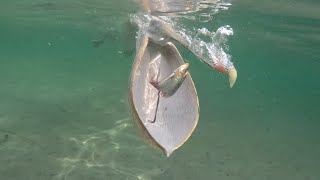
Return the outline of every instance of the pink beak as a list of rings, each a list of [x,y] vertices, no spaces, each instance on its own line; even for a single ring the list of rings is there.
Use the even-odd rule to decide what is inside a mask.
[[[237,72],[235,68],[229,69],[229,70],[223,66],[218,64],[214,64],[216,65],[213,65],[213,68],[219,72],[223,74],[228,74],[229,76],[230,89],[231,88],[232,88],[236,81],[237,77]]]
[[[214,69],[223,74],[226,74],[228,71],[226,68],[221,65],[217,64],[216,64],[212,67],[214,67]]]

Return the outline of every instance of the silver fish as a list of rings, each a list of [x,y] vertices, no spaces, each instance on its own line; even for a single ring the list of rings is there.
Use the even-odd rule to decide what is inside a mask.
[[[170,75],[164,79],[159,82],[151,81],[150,83],[161,92],[162,95],[167,97],[171,96],[176,92],[183,82],[186,77],[188,73],[189,65],[189,63],[185,63],[179,67]]]

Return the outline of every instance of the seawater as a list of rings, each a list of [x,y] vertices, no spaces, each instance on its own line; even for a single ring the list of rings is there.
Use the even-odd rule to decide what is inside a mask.
[[[131,179],[135,180],[146,179],[235,179],[263,179],[318,180],[320,176],[318,169],[320,165],[320,145],[319,116],[320,84],[318,75],[320,64],[318,50],[320,39],[319,35],[320,17],[318,11],[320,4],[316,1],[295,1],[281,0],[276,2],[263,0],[259,2],[247,0],[230,2],[225,10],[207,9],[183,15],[180,25],[192,32],[205,28],[212,33],[226,24],[233,28],[233,34],[224,47],[238,71],[238,80],[231,90],[228,85],[227,77],[214,71],[199,60],[190,52],[178,45],[182,55],[191,65],[191,73],[198,92],[200,104],[200,120],[197,128],[189,140],[168,159],[142,140],[132,122],[127,102],[128,80],[135,53],[135,40],[130,40],[123,34],[136,34],[124,28],[130,14],[139,8],[131,1],[60,1],[43,1],[31,0],[3,2],[0,7],[0,167],[1,179],[11,180],[30,179],[34,180],[55,179],[71,180],[90,179]],[[96,40],[102,40],[99,45],[95,44]]]

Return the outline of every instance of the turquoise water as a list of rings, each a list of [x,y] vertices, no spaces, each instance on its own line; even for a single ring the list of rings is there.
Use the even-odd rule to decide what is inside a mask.
[[[38,180],[52,179],[56,180],[105,179],[138,179],[174,179],[267,180],[271,179],[292,180],[318,180],[320,176],[320,124],[319,119],[320,81],[317,73],[320,66],[320,56],[318,52],[320,45],[320,4],[316,1],[262,1],[258,3],[249,0],[233,1],[228,11],[219,11],[209,23],[187,24],[191,26],[204,26],[211,30],[227,24],[233,27],[234,35],[228,43],[233,61],[238,71],[238,79],[233,89],[228,88],[227,77],[217,73],[199,61],[188,51],[180,48],[182,55],[191,63],[191,73],[197,88],[200,104],[200,118],[197,128],[189,140],[168,158],[144,142],[134,126],[130,116],[127,102],[128,80],[134,55],[129,49],[134,45],[125,41],[123,25],[129,13],[137,10],[133,4],[123,1],[59,1],[49,2],[31,1],[4,1],[0,8],[0,169],[1,179],[10,180]],[[105,42],[95,49],[92,44],[92,40],[106,36]]]

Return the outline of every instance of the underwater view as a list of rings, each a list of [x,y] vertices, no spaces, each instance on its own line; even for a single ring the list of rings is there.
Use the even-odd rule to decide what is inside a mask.
[[[262,1],[241,0],[56,0],[4,0],[0,8],[0,180],[320,180],[320,79],[318,73],[320,69],[320,1],[310,0],[301,1],[295,0]],[[172,81],[172,76],[178,77],[177,81]]]

